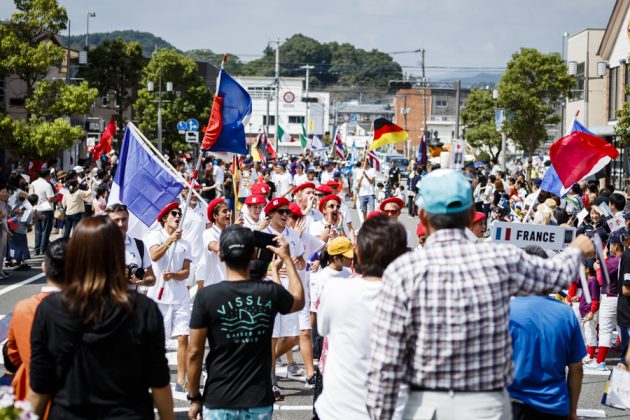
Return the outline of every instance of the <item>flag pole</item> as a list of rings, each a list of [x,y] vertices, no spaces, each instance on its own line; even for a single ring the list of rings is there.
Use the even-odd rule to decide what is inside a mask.
[[[194,188],[203,157],[203,151],[200,144],[199,154],[189,187],[189,189],[184,207],[182,211],[182,215],[180,221],[178,230],[182,230],[194,189]],[[217,83],[215,93],[215,98],[218,94],[220,85],[221,75],[224,68],[224,64],[227,59],[227,54],[224,54],[217,80]],[[177,241],[173,245],[173,250],[170,254],[167,269],[171,266],[177,244]],[[158,300],[161,300],[164,288],[164,280],[162,280],[158,295]],[[210,114],[213,112],[211,107]]]

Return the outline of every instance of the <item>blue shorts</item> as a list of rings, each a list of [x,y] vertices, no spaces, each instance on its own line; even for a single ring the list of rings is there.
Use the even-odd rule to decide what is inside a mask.
[[[202,412],[203,420],[272,420],[273,408],[271,404],[270,406],[266,406],[240,409],[211,409],[204,406]]]
[[[364,196],[359,196],[360,206],[361,211],[364,213],[368,213],[374,211],[374,205],[375,207],[374,199],[374,195],[366,195]]]

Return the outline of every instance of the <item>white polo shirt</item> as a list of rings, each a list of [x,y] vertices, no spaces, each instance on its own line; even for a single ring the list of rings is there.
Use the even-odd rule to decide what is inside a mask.
[[[227,276],[225,263],[220,261],[218,254],[208,249],[209,244],[213,242],[219,243],[220,237],[222,230],[218,228],[215,223],[211,228],[207,229],[203,232],[203,241],[206,269],[206,276],[204,279],[204,286],[215,284],[225,280]]]

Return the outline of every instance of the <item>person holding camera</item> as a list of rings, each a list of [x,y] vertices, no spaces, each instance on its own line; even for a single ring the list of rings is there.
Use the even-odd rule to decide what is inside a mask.
[[[240,225],[233,225],[225,228],[221,233],[219,246],[221,260],[226,264],[227,280],[200,290],[196,295],[190,324],[191,336],[187,362],[188,366],[189,388],[188,400],[191,401],[188,418],[197,419],[203,414],[203,418],[245,418],[272,419],[274,397],[269,373],[272,367],[271,338],[275,315],[299,312],[304,305],[304,290],[292,258],[290,243],[281,235],[275,236],[275,246],[266,246],[283,263],[288,283],[286,288],[274,282],[250,280],[250,262],[254,259],[255,251],[254,232]],[[206,361],[207,378],[202,396],[200,392],[200,379],[206,340],[210,348]]]
[[[68,239],[72,230],[78,223],[81,219],[86,211],[84,203],[92,201],[92,193],[90,189],[82,189],[77,179],[68,182],[68,193],[64,195],[61,204],[65,210],[64,229],[64,238]]]
[[[133,238],[128,234],[129,216],[129,212],[126,205],[117,203],[107,207],[106,212],[108,216],[121,230],[124,236],[125,252],[125,263],[127,268],[129,283],[129,288],[138,291],[140,287],[149,287],[155,285],[155,275],[152,268],[150,255],[143,241],[137,238]]]
[[[190,274],[191,259],[191,245],[183,239],[180,224],[182,213],[178,202],[174,202],[165,206],[157,216],[157,221],[162,225],[162,229],[150,232],[144,239],[149,250],[156,279],[156,284],[149,288],[147,295],[157,303],[164,320],[164,329],[167,339],[177,338],[178,343],[177,356],[177,384],[174,391],[185,392],[185,356],[188,344],[190,313],[189,295],[186,282]]]

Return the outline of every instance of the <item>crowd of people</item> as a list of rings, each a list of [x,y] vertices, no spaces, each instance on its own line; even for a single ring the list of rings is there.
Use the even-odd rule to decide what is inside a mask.
[[[540,190],[540,176],[516,164],[508,175],[496,166],[472,166],[460,171],[415,165],[377,172],[368,158],[358,163],[336,162],[307,156],[279,158],[264,164],[245,157],[234,164],[210,157],[204,158],[202,175],[193,181],[193,159],[187,154],[172,163],[186,185],[177,199],[160,210],[152,227],[140,237],[130,235],[128,206],[108,199],[117,163],[115,154],[98,166],[62,171],[52,161],[32,173],[14,171],[0,189],[0,256],[12,270],[27,270],[31,252],[44,255],[43,270],[49,283],[41,293],[15,305],[5,357],[16,372],[13,382],[18,399],[29,399],[38,414],[56,418],[153,418],[153,404],[163,419],[172,418],[172,400],[166,346],[175,341],[177,353],[176,392],[184,392],[191,404],[189,418],[272,418],[273,403],[284,398],[275,370],[283,364],[293,377],[304,377],[304,387],[314,390],[314,416],[324,419],[354,418],[489,418],[504,419],[575,418],[583,369],[606,370],[608,350],[618,345],[625,355],[630,325],[630,253],[630,220],[625,194],[592,181],[577,184],[562,198]],[[578,234],[563,252],[551,255],[539,248],[524,249],[489,241],[488,234],[496,220],[575,227]],[[597,236],[605,246],[606,264],[597,263],[591,238]],[[414,233],[398,221],[404,209],[419,222]],[[591,303],[581,291],[580,269],[586,272]],[[295,363],[292,349],[299,347],[304,368]],[[353,225],[352,206],[360,213],[360,225]],[[567,297],[560,300],[543,297],[558,292]],[[28,244],[28,230],[34,229],[33,244]]]

